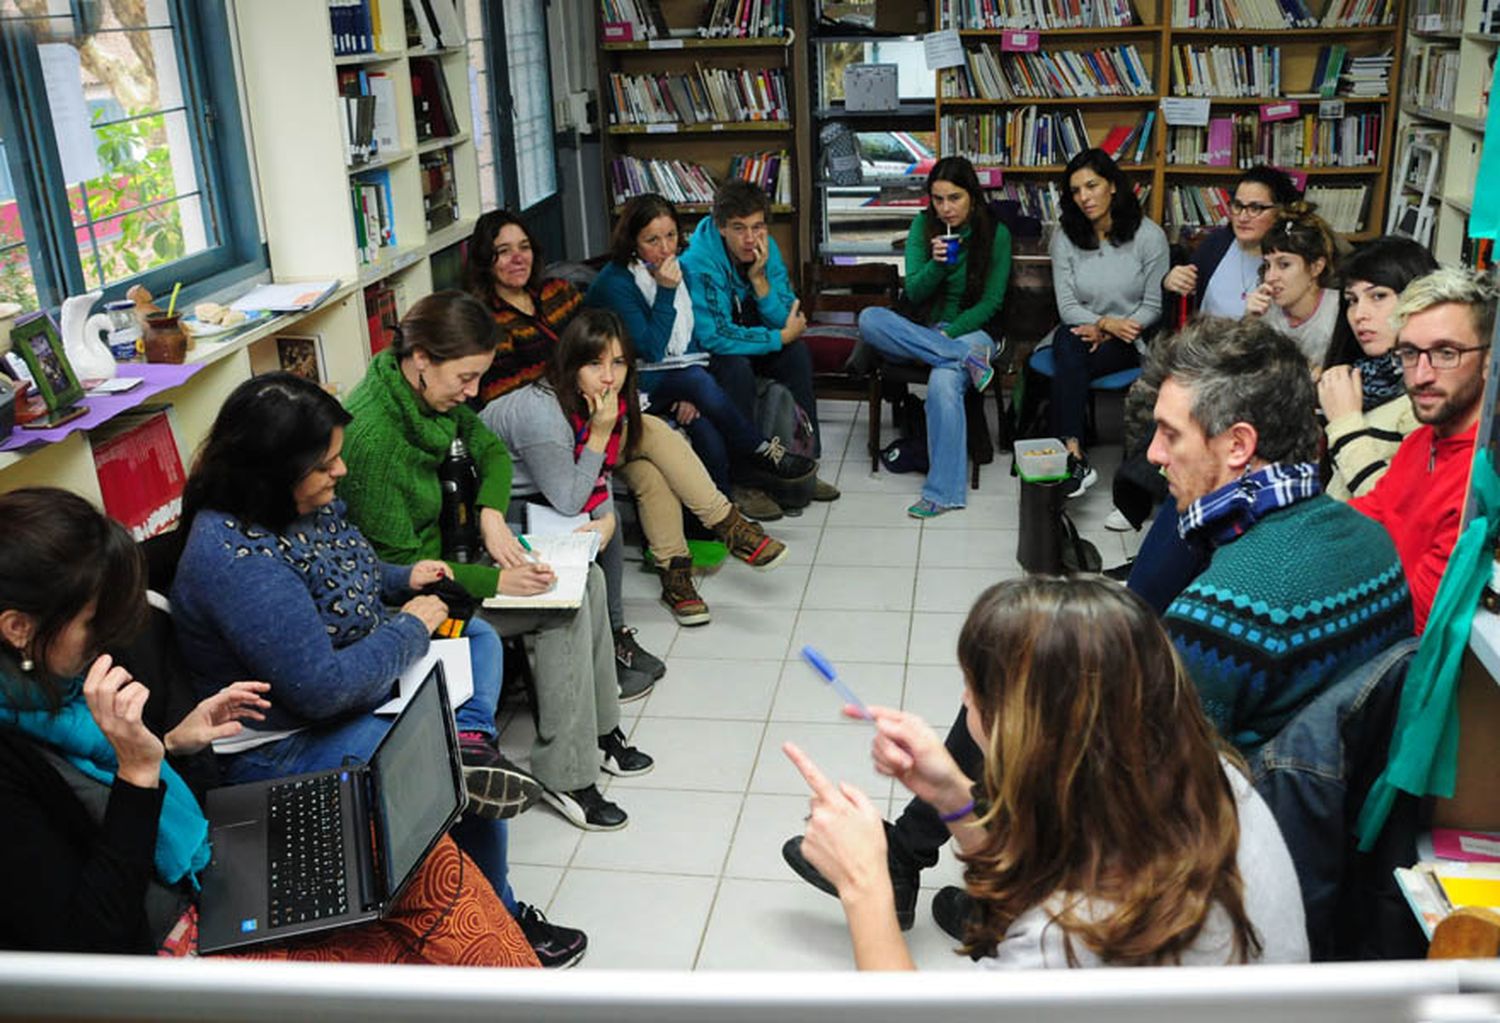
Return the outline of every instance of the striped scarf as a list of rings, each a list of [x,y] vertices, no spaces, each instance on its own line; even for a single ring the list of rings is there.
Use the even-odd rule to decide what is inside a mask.
[[[619,464],[624,426],[626,422],[626,407],[624,395],[619,397],[618,415],[606,445],[603,462],[592,491],[581,510],[587,514],[604,502],[608,496],[611,471]],[[576,464],[590,434],[590,421],[582,416],[570,413],[569,418],[575,437],[574,459]]]
[[[1215,547],[1227,544],[1245,533],[1266,514],[1318,495],[1322,490],[1316,463],[1274,463],[1243,475],[1193,502],[1179,517],[1178,534],[1185,539],[1191,534],[1199,533]]]

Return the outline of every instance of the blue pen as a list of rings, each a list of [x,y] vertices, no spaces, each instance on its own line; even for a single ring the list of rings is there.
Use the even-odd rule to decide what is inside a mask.
[[[838,676],[831,662],[821,653],[809,645],[802,648],[801,655],[807,662],[839,695],[846,703],[857,708],[861,717],[872,722],[874,718],[868,707]]]

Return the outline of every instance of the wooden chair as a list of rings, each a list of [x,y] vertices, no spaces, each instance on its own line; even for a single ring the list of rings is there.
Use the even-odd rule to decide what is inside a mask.
[[[894,303],[900,285],[898,269],[889,263],[843,265],[812,262],[803,264],[803,310],[809,321],[802,342],[808,345],[814,368],[814,392],[820,398],[861,401],[868,405],[868,425],[867,448],[873,473],[878,466],[879,446],[880,381],[877,373],[858,375],[845,368],[858,340],[857,314],[867,307],[889,307]]]
[[[1491,909],[1479,907],[1464,907],[1455,910],[1442,920],[1434,929],[1428,953],[1428,959],[1492,958],[1500,954],[1500,914]]]

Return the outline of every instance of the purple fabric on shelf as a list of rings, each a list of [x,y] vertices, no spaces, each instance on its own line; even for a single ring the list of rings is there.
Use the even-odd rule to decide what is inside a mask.
[[[122,363],[117,373],[122,377],[139,377],[144,383],[127,392],[114,395],[95,395],[86,393],[81,402],[88,410],[83,416],[55,428],[31,430],[17,426],[9,437],[0,442],[0,452],[17,450],[47,444],[57,443],[76,431],[93,429],[124,412],[141,405],[163,392],[183,384],[201,368],[201,364],[154,364]]]

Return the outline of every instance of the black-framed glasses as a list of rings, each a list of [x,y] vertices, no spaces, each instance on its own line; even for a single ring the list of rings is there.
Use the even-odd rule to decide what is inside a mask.
[[[1456,368],[1461,362],[1465,353],[1483,351],[1491,346],[1487,344],[1467,347],[1443,345],[1426,348],[1403,344],[1395,347],[1394,353],[1404,368],[1415,368],[1422,357],[1426,356],[1432,368],[1436,370],[1447,370]]]
[[[1231,199],[1228,207],[1232,215],[1237,216],[1247,214],[1254,217],[1260,216],[1277,208],[1276,204],[1268,204],[1255,202],[1243,203],[1235,199]]]

